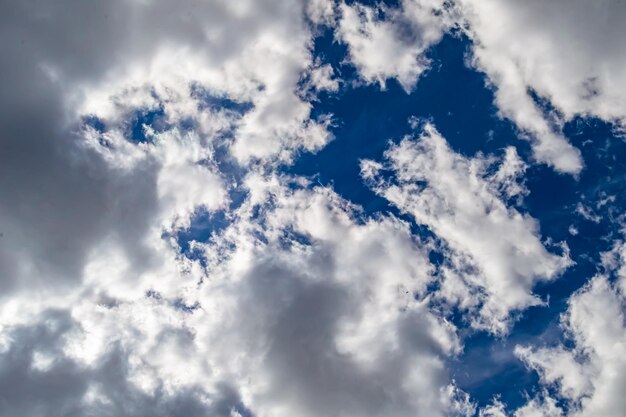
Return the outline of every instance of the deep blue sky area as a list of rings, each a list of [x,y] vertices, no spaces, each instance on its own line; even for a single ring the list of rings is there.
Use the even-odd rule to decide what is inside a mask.
[[[432,122],[448,141],[454,150],[468,156],[480,151],[485,153],[500,152],[505,145],[513,143],[527,149],[526,144],[516,138],[514,125],[498,118],[493,101],[493,92],[485,87],[485,76],[465,66],[465,57],[468,52],[469,40],[462,36],[446,35],[443,40],[430,50],[427,55],[432,62],[432,67],[420,79],[412,92],[408,93],[393,79],[388,80],[383,90],[376,84],[353,87],[345,83],[339,94],[322,93],[313,109],[313,116],[332,113],[336,126],[332,130],[336,139],[314,155],[309,153],[301,155],[293,166],[286,168],[291,173],[315,177],[321,184],[333,184],[335,190],[344,197],[363,206],[367,213],[374,212],[384,206],[362,182],[359,173],[359,160],[364,159],[380,160],[390,141],[397,141],[405,135],[414,133],[409,124],[409,119],[415,117]],[[334,42],[331,32],[316,38],[314,53],[325,63],[330,63],[342,79],[358,81],[353,67],[344,64],[346,51],[345,46]]]

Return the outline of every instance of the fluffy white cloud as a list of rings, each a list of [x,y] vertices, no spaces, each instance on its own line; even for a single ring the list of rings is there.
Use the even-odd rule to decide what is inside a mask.
[[[332,25],[334,21],[336,12],[336,2],[333,0],[310,0],[306,2],[306,10],[308,18],[314,23],[318,25]]]
[[[115,260],[114,253],[101,252],[97,257],[102,262],[89,268],[86,286],[70,303],[2,328],[0,379],[3,386],[15,381],[2,403],[3,411],[28,416],[48,415],[51,411],[68,414],[127,415],[184,415],[198,413],[227,416],[247,410],[259,416],[325,415],[408,416],[427,413],[432,416],[471,415],[474,409],[466,395],[454,386],[444,365],[445,358],[458,354],[461,348],[454,326],[430,312],[424,291],[433,278],[427,255],[428,247],[411,235],[408,224],[392,217],[361,221],[358,210],[328,189],[287,186],[286,179],[249,174],[250,198],[236,212],[236,220],[209,243],[198,245],[207,259],[207,273],[199,272],[197,260],[186,268],[173,268],[175,252],[164,247],[160,255],[169,262],[145,272],[124,292],[129,269]],[[67,378],[67,386],[54,388],[54,378]],[[137,286],[156,289],[147,295],[136,291]],[[30,391],[38,400],[28,401]]]
[[[456,1],[469,25],[469,33],[474,43],[475,65],[486,73],[496,88],[496,101],[502,113],[531,135],[536,158],[552,165],[561,172],[578,173],[583,166],[579,152],[566,142],[559,130],[559,121],[572,119],[576,115],[593,116],[622,125],[626,119],[626,77],[622,69],[626,61],[626,50],[621,40],[626,34],[621,22],[626,15],[626,6],[622,1],[588,2],[583,0],[571,1],[484,1],[476,2],[462,0]],[[530,90],[551,103],[560,114],[547,115],[528,94]]]
[[[332,26],[364,80],[381,84],[395,76],[408,92],[428,65],[423,53],[458,21],[450,2],[435,0],[404,1],[396,8],[339,4],[326,0],[177,2],[124,0],[101,2],[27,0],[0,4],[3,87],[0,106],[0,415],[193,416],[450,416],[473,415],[475,406],[451,378],[445,363],[463,349],[456,327],[440,315],[441,300],[461,307],[477,327],[504,333],[511,312],[540,303],[531,292],[536,281],[554,279],[570,263],[567,254],[558,256],[544,248],[536,221],[510,206],[527,193],[520,178],[526,167],[512,147],[502,157],[465,158],[453,152],[431,126],[419,140],[408,138],[388,151],[385,165],[367,161],[362,168],[376,191],[429,227],[438,239],[414,236],[408,223],[385,213],[371,218],[327,188],[313,188],[306,179],[279,176],[275,170],[304,150],[315,151],[328,143],[331,114],[311,119],[312,102],[319,91],[337,92],[342,83],[331,66],[312,57],[312,38],[322,25]],[[618,379],[601,366],[612,351],[581,363],[565,350],[518,350],[521,357],[586,409],[598,411],[610,392],[595,388],[595,382]],[[182,242],[176,235],[194,228],[194,218],[206,214],[215,231],[202,242]],[[544,159],[563,171],[576,172],[569,149],[550,146]],[[556,405],[547,394],[517,411],[524,417]],[[444,251],[445,263],[437,270],[428,259],[432,249]],[[585,311],[568,316],[572,330],[581,328]],[[555,101],[567,117],[585,111]],[[380,179],[382,169],[393,171],[394,180]],[[605,281],[605,294],[622,294]],[[571,373],[548,371],[554,362]],[[212,217],[218,213],[227,220],[224,226]]]
[[[506,413],[505,411],[504,404],[497,400],[491,404],[481,409],[479,413],[479,417],[506,417]]]
[[[242,398],[259,414],[272,416],[336,414],[355,415],[415,415],[427,411],[432,415],[445,415],[453,409],[472,409],[461,394],[452,388],[441,359],[459,351],[460,347],[452,326],[433,315],[421,299],[432,276],[424,247],[411,236],[407,225],[393,218],[370,220],[360,224],[348,204],[326,189],[292,191],[269,184],[274,208],[262,214],[261,228],[269,243],[261,245],[245,242],[242,228],[238,227],[231,232],[237,248],[227,261],[222,261],[207,283],[199,302],[210,309],[197,320],[214,320],[215,326],[202,326],[208,350],[211,345],[216,361],[231,378],[248,380],[242,387]],[[236,362],[231,359],[234,347],[238,353]],[[232,277],[233,268],[240,272]]]
[[[381,87],[385,87],[385,81],[390,78],[396,78],[406,91],[412,91],[420,74],[428,68],[429,63],[424,54],[427,48],[439,41],[452,22],[444,11],[445,5],[443,0],[403,0],[399,8],[391,8],[380,5],[374,7],[364,6],[358,3],[347,5],[343,2],[340,6],[340,14],[335,35],[348,45],[350,61],[356,66],[365,81],[379,83]],[[379,17],[384,12],[384,18]]]
[[[574,346],[539,347],[521,346],[516,347],[516,354],[533,369],[538,372],[544,384],[556,387],[557,398],[563,399],[569,408],[568,416],[585,417],[598,416],[615,417],[623,415],[626,404],[623,393],[626,388],[626,330],[624,318],[624,309],[626,305],[626,275],[623,268],[626,252],[626,247],[619,241],[614,250],[604,255],[609,272],[616,269],[616,281],[605,275],[597,275],[584,287],[570,297],[568,310],[562,317],[562,325]],[[548,408],[536,406],[539,400],[535,399],[517,412],[522,416],[533,415],[542,417],[559,416],[562,411],[554,406],[552,412]],[[533,409],[535,414],[523,414],[522,411]],[[547,398],[541,402],[555,402],[545,393]]]
[[[433,278],[425,244],[412,237],[408,225],[394,218],[359,219],[356,209],[326,189],[292,191],[281,177],[260,175],[254,167],[240,185],[219,164],[260,159],[262,163],[290,160],[293,149],[319,147],[326,139],[325,127],[308,120],[309,105],[294,91],[302,73],[308,71],[316,88],[335,89],[329,69],[310,62],[306,36],[282,46],[270,29],[266,40],[244,47],[244,53],[210,65],[213,58],[189,50],[159,49],[111,64],[102,75],[81,74],[61,58],[52,78],[65,92],[49,92],[52,101],[67,107],[68,127],[51,120],[40,128],[56,128],[51,145],[62,154],[44,153],[42,131],[31,132],[32,147],[39,150],[45,179],[21,178],[21,193],[2,196],[13,210],[4,211],[3,270],[9,278],[0,313],[1,331],[0,384],[3,388],[1,411],[10,415],[43,416],[53,412],[66,415],[238,415],[251,411],[258,416],[359,415],[472,414],[473,408],[466,395],[454,386],[444,365],[444,360],[462,350],[454,326],[430,312],[424,290]],[[191,244],[205,256],[206,266],[183,257],[172,234],[189,226],[196,210],[218,211],[227,207],[229,190],[237,186],[245,188],[249,197],[237,212],[229,214],[232,224],[207,244]],[[142,140],[132,140],[129,122],[148,112],[159,112],[159,125],[138,126]],[[242,8],[223,24],[242,25],[237,19],[255,11]],[[4,165],[8,180],[19,178],[20,167]],[[210,100],[231,100],[235,110],[212,105]],[[81,125],[75,118],[85,116],[96,118]],[[74,183],[78,182],[78,195],[68,194]],[[132,5],[128,7],[166,7],[158,4]],[[37,201],[50,205],[43,214]],[[247,112],[235,108],[251,102]],[[49,111],[27,106],[32,113]],[[189,132],[182,126],[186,121],[194,127]],[[220,161],[217,152],[231,152]],[[51,194],[35,195],[41,189]]]
[[[513,413],[512,417],[563,417],[563,412],[557,405],[555,400],[546,396],[544,392],[544,397],[532,399],[526,404],[518,409]],[[490,404],[480,409],[479,413],[479,417],[507,417],[510,415],[506,410],[505,404],[497,399]]]
[[[327,91],[334,92],[338,91],[339,87],[339,81],[333,77],[334,71],[331,65],[327,64],[323,65],[316,63],[318,64],[312,67],[309,73],[309,81],[311,85],[315,90],[320,91]]]
[[[550,252],[542,245],[537,221],[507,205],[507,199],[524,193],[524,189],[516,179],[526,169],[513,148],[508,148],[497,170],[489,170],[497,161],[492,157],[477,156],[473,158],[466,158],[452,151],[432,125],[427,124],[419,138],[406,137],[398,144],[385,151],[386,164],[369,161],[362,161],[362,175],[369,181],[376,192],[413,217],[418,224],[426,225],[443,243],[447,262],[441,273],[442,282],[439,295],[465,309],[478,310],[473,325],[497,332],[506,332],[510,312],[542,303],[531,292],[536,282],[554,279],[571,263],[566,251],[561,257]],[[390,179],[384,179],[387,172],[392,175]]]

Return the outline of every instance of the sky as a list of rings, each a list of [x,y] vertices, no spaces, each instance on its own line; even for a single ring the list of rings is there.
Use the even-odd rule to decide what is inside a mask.
[[[409,0],[380,1],[332,0],[112,0],[107,2],[10,0],[0,3],[0,267],[0,416],[22,417],[624,417],[626,408],[626,193],[626,45],[626,3],[621,1]]]

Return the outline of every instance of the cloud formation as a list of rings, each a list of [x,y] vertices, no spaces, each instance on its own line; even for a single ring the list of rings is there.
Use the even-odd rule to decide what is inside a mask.
[[[413,90],[418,78],[430,65],[424,54],[428,47],[438,42],[452,23],[444,18],[444,1],[434,0],[425,1],[402,1],[401,7],[393,8],[382,5],[372,6],[364,6],[357,3],[350,5],[341,2],[336,36],[348,45],[350,61],[356,66],[364,80],[368,82],[377,82],[383,89],[388,78],[396,78],[407,92]],[[384,18],[379,17],[382,12]]]
[[[2,282],[0,382],[4,388],[0,407],[3,413],[27,416],[61,415],[245,415],[276,416],[359,415],[472,414],[473,404],[451,379],[444,361],[462,351],[455,326],[430,311],[425,289],[433,279],[426,244],[412,235],[408,225],[393,217],[359,220],[358,209],[328,189],[310,187],[305,181],[268,174],[278,164],[291,161],[298,150],[314,150],[328,141],[327,119],[313,120],[300,82],[308,78],[313,89],[337,90],[331,68],[314,61],[310,53],[311,21],[324,20],[325,8],[294,2],[280,9],[268,3],[187,3],[176,5],[119,1],[103,5],[24,3],[3,6],[15,23],[7,26],[6,42],[20,72],[4,68],[14,89],[3,98],[3,199]],[[188,242],[196,257],[185,255],[176,234],[188,230],[199,213],[225,213],[230,224],[205,242]],[[243,202],[234,200],[234,190],[244,194]],[[76,14],[63,13],[69,7],[80,7]],[[89,36],[74,36],[85,29]],[[77,44],[65,46],[69,37]]]
[[[601,4],[582,1],[530,2],[500,1],[473,2],[462,0],[457,2],[469,26],[469,33],[474,43],[473,51],[477,67],[486,72],[496,89],[496,100],[500,111],[533,137],[535,157],[554,166],[558,171],[576,173],[582,168],[580,153],[569,144],[560,131],[560,123],[578,115],[596,117],[623,126],[626,115],[626,97],[623,92],[626,79],[622,70],[626,53],[622,42],[617,41],[625,36],[623,26],[619,23],[626,14],[626,7],[622,1],[608,1]],[[549,114],[538,99],[547,100],[556,111]]]
[[[523,178],[530,166],[511,145],[493,154],[460,155],[431,125],[390,145],[379,161],[362,160],[361,176],[374,193],[392,205],[372,214],[315,180],[288,174],[288,168],[303,152],[317,152],[333,139],[334,116],[313,108],[321,99],[369,82],[384,86],[394,77],[409,95],[429,68],[428,51],[447,34],[471,38],[472,65],[486,74],[502,116],[511,119],[532,145],[535,159],[565,173],[580,174],[584,162],[562,134],[561,125],[577,116],[597,117],[623,127],[626,115],[619,24],[604,32],[595,29],[625,14],[617,1],[602,9],[577,0],[573,5],[483,1],[403,0],[394,6],[325,0],[162,1],[118,0],[103,2],[25,0],[0,4],[3,89],[0,93],[0,416],[226,416],[230,417],[353,416],[505,416],[509,407],[497,399],[482,408],[454,379],[450,364],[463,355],[465,335],[485,332],[504,338],[520,312],[546,303],[532,292],[537,283],[555,281],[571,264],[567,245],[542,237],[540,223],[521,207],[529,191]],[[571,296],[562,324],[571,343],[541,347],[528,343],[516,349],[517,357],[541,378],[540,390],[514,416],[617,416],[626,405],[619,394],[624,388],[624,245],[620,242],[604,256],[604,271]],[[314,54],[317,36],[328,31],[346,48],[341,64]],[[583,204],[576,213],[599,224],[602,219]],[[346,65],[353,65],[362,83],[342,78]],[[573,38],[577,50],[566,47]]]
[[[597,275],[586,285],[570,297],[568,309],[561,318],[562,326],[571,342],[571,346],[540,347],[520,346],[516,347],[516,353],[528,366],[539,374],[543,384],[549,387],[554,386],[558,395],[556,399],[563,399],[568,409],[566,414],[554,405],[554,412],[547,412],[544,403],[556,401],[547,394],[543,398],[535,399],[518,412],[522,416],[526,415],[521,411],[533,409],[536,416],[564,415],[586,417],[602,415],[609,417],[622,415],[626,405],[626,401],[622,394],[626,388],[626,363],[624,359],[626,351],[626,330],[624,318],[624,309],[626,305],[626,274],[624,274],[624,263],[626,251],[623,242],[618,241],[612,251],[604,255],[608,273],[614,272],[613,279],[608,275]]]
[[[119,265],[93,269],[94,279],[69,308],[43,311],[26,323],[4,327],[1,379],[20,381],[14,395],[3,397],[2,410],[28,416],[45,415],[50,412],[107,415],[148,415],[159,407],[176,416],[192,411],[222,415],[249,410],[255,415],[272,416],[336,414],[355,415],[412,415],[428,412],[431,416],[471,415],[473,407],[466,395],[455,387],[445,368],[444,358],[459,354],[461,347],[453,325],[433,314],[424,300],[426,286],[433,280],[425,246],[411,235],[408,225],[392,217],[360,223],[355,208],[326,188],[290,190],[279,179],[255,177],[248,181],[256,195],[269,193],[261,207],[249,200],[237,211],[238,218],[209,244],[199,244],[209,265],[200,282],[192,282],[193,272],[178,272],[163,266],[145,275],[157,274],[161,287],[145,295],[127,291],[110,292],[126,283],[114,281]],[[25,391],[31,374],[42,384],[30,387],[39,402],[28,401]],[[57,378],[68,378],[76,382],[59,389],[45,384]],[[55,395],[56,403],[45,401],[46,395]],[[164,251],[161,256],[173,257],[175,253]],[[105,253],[106,261],[111,262],[114,255]],[[101,286],[103,293],[88,293]],[[31,346],[28,351],[19,350],[23,344]],[[170,292],[161,281],[170,281]],[[122,269],[121,280],[129,273]]]
[[[626,97],[623,93],[626,82],[622,69],[626,52],[620,40],[624,37],[622,20],[626,12],[623,2],[616,1],[594,4],[585,1],[565,2],[470,1],[404,0],[397,7],[351,5],[341,4],[336,34],[349,48],[351,61],[366,81],[377,82],[384,87],[385,79],[396,78],[407,92],[415,88],[418,78],[429,66],[426,50],[439,41],[445,33],[462,33],[472,40],[470,64],[487,75],[488,84],[495,90],[495,102],[501,115],[513,121],[520,130],[520,136],[530,141],[536,161],[550,165],[559,172],[578,175],[584,166],[580,151],[569,143],[562,132],[562,125],[577,116],[598,118],[613,123],[618,130],[623,129],[626,118]]]
[[[524,193],[524,187],[518,183],[518,177],[524,173],[525,165],[519,158],[514,148],[507,148],[502,161],[479,155],[473,158],[466,158],[454,152],[431,124],[426,124],[418,138],[406,137],[398,144],[391,146],[385,153],[386,160],[384,164],[371,161],[362,161],[362,174],[376,192],[413,217],[417,223],[427,226],[444,245],[443,252],[446,262],[441,272],[442,283],[438,295],[463,309],[477,310],[477,315],[473,319],[473,325],[498,333],[507,331],[511,312],[542,303],[531,292],[536,282],[555,279],[571,262],[564,247],[562,256],[547,251],[542,242],[536,220],[508,205],[507,200]],[[490,168],[496,164],[496,170]]]

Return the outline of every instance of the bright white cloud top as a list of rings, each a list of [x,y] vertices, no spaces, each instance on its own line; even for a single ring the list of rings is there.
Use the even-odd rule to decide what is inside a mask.
[[[616,272],[618,280],[612,283],[607,275],[598,275],[570,298],[568,309],[562,318],[562,325],[574,343],[572,349],[562,346],[533,348],[526,346],[519,346],[515,351],[531,368],[537,371],[546,385],[556,386],[558,394],[564,398],[572,416],[621,416],[626,406],[626,401],[622,394],[626,386],[626,327],[624,319],[624,311],[626,304],[626,276],[624,272],[624,244],[619,240],[614,250],[606,254],[608,272]],[[554,414],[546,414],[543,403],[555,401],[549,397],[538,401],[532,401],[525,409],[529,413],[532,408],[535,415],[563,415],[562,411],[555,408]]]
[[[507,148],[504,159],[490,176],[487,172],[494,158],[481,158],[467,159],[453,152],[432,125],[426,125],[419,139],[406,138],[384,153],[389,162],[387,167],[370,161],[363,161],[362,170],[365,177],[373,181],[375,190],[403,211],[413,216],[416,222],[428,226],[442,242],[447,263],[442,271],[440,296],[450,302],[460,304],[461,308],[479,310],[474,325],[497,333],[506,331],[509,314],[513,311],[542,303],[530,292],[536,281],[554,279],[571,263],[566,253],[561,256],[549,253],[541,242],[536,221],[507,206],[504,201],[525,191],[517,182],[525,167],[513,148]],[[376,181],[378,171],[385,168],[392,171],[394,179],[390,181]]]
[[[321,0],[162,1],[116,0],[104,2],[26,0],[1,3],[0,138],[0,415],[9,417],[78,416],[370,417],[531,416],[620,417],[624,409],[626,334],[624,323],[626,278],[621,230],[625,225],[618,193],[563,208],[564,216],[606,210],[613,230],[592,242],[613,242],[613,249],[602,253],[592,246],[574,260],[566,240],[553,240],[526,200],[534,195],[527,183],[533,169],[549,167],[558,179],[576,184],[587,168],[582,146],[568,139],[563,126],[577,118],[595,118],[622,132],[626,118],[624,20],[626,9],[622,2],[405,0],[392,4]],[[349,155],[334,155],[333,164],[361,161],[353,173],[379,210],[349,199],[320,175],[306,176],[290,170],[302,157],[320,154],[345,137],[334,135],[345,122],[326,110],[356,88],[388,95],[395,85],[405,96],[414,93],[435,65],[428,54],[447,37],[467,44],[465,65],[485,77],[499,123],[511,123],[520,142],[472,155],[459,149],[433,121],[401,120],[407,134],[382,134],[378,141],[389,141],[374,158],[359,141]],[[472,396],[475,387],[457,380],[459,364],[474,336],[512,341],[510,358],[539,380],[520,404],[507,404],[496,388],[486,400]],[[542,289],[557,282],[581,260],[595,259],[596,275],[566,295],[559,328],[557,338],[546,343],[525,334],[515,339],[516,324],[526,311],[552,308]],[[578,197],[593,187],[582,180]],[[602,215],[583,215],[600,225]],[[330,40],[326,50],[319,50],[323,36]]]

